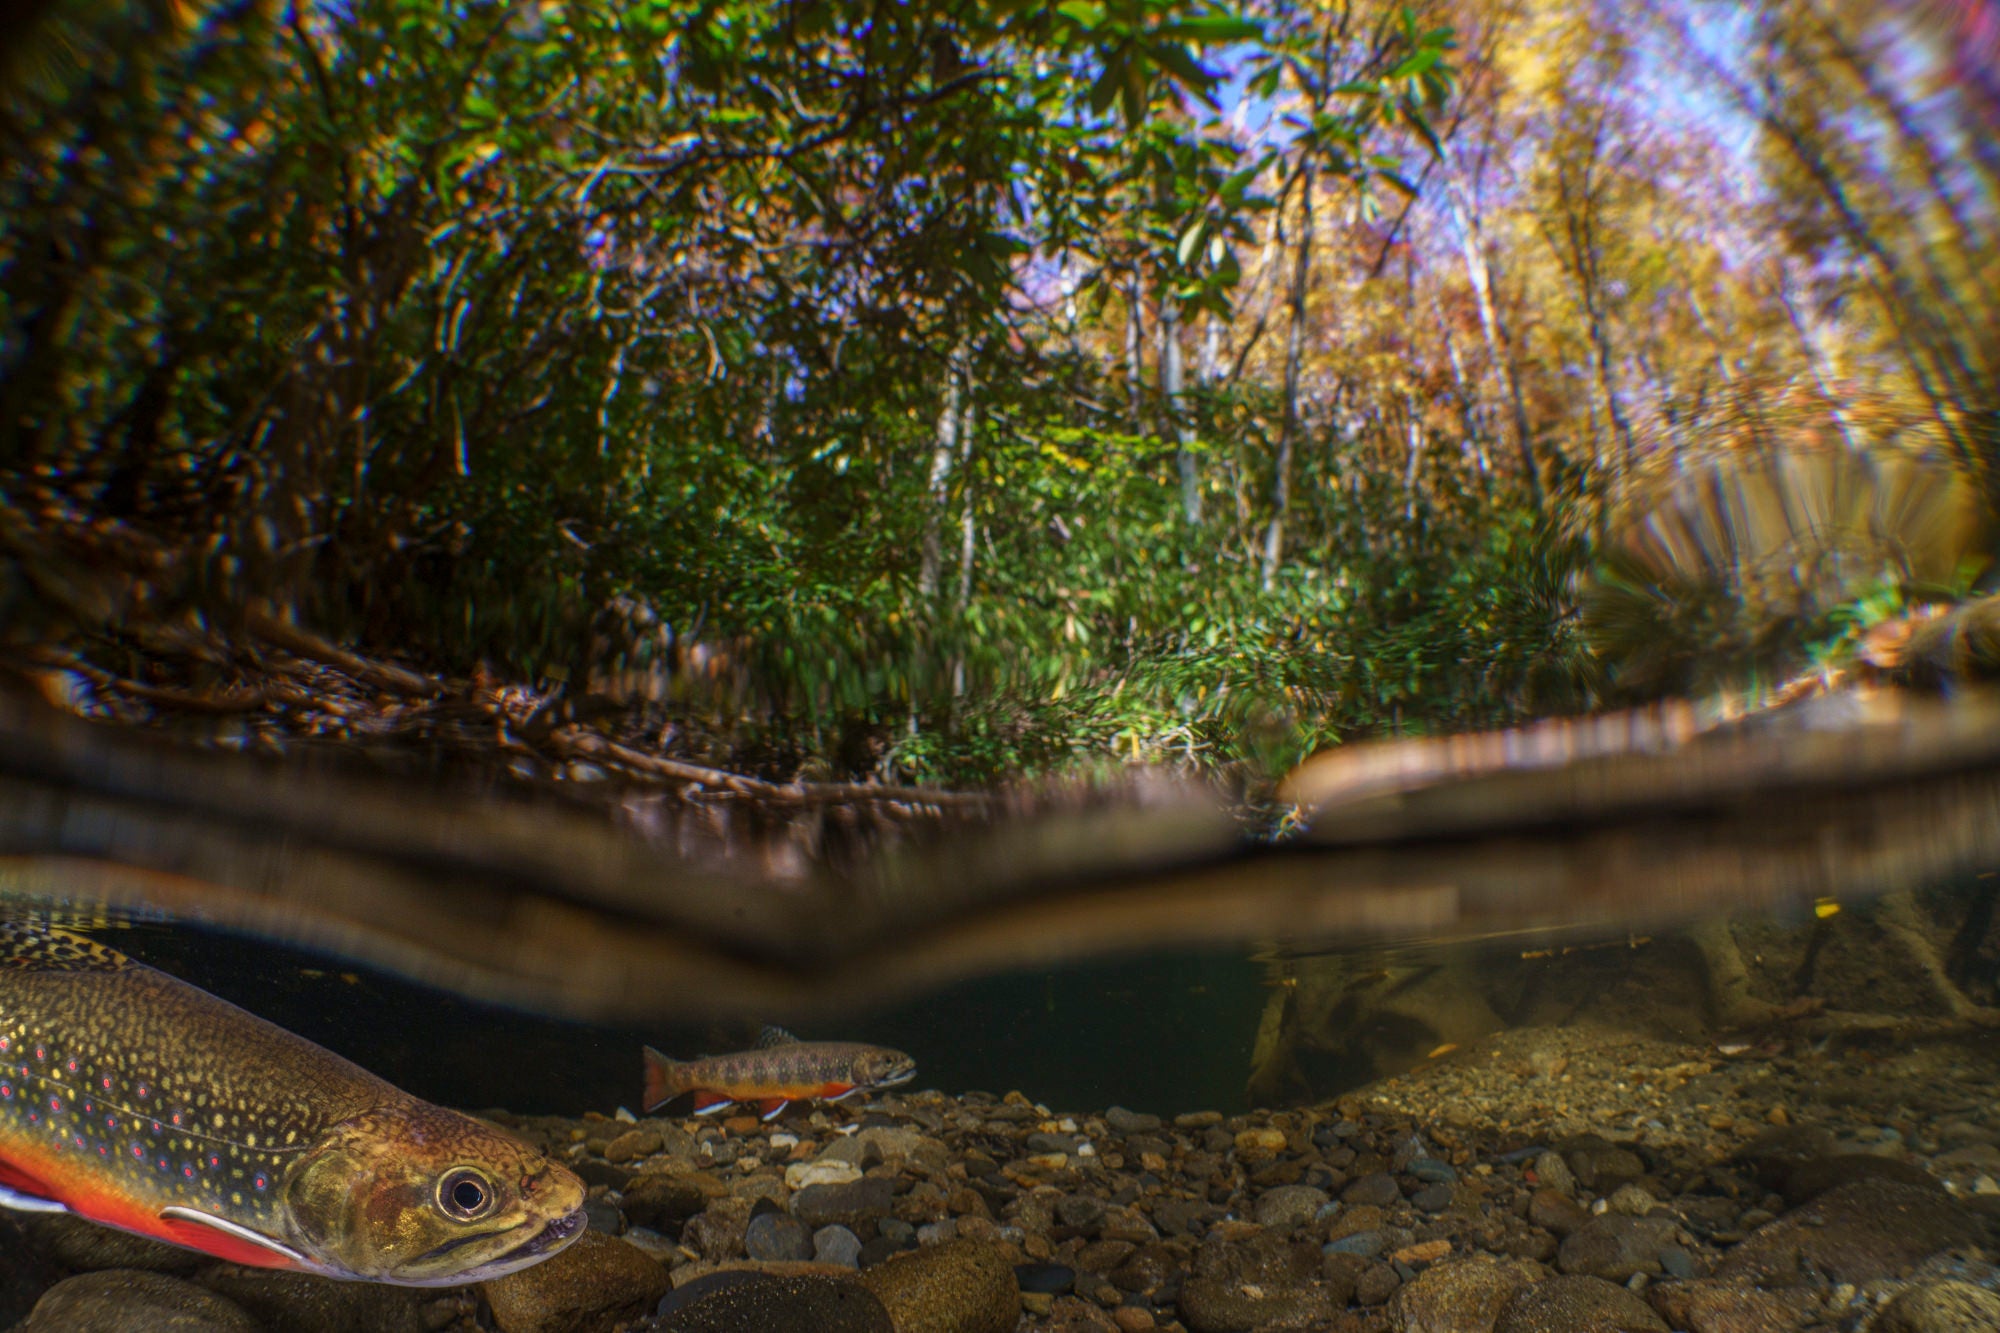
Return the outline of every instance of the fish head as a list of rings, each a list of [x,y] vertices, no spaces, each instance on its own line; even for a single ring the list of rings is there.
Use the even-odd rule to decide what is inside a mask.
[[[870,1090],[896,1086],[909,1082],[915,1076],[916,1063],[912,1057],[902,1052],[886,1048],[872,1047],[863,1051],[854,1058],[851,1067],[856,1086]]]
[[[575,1174],[518,1138],[471,1117],[422,1103],[366,1111],[331,1128],[287,1174],[282,1186],[291,1242],[326,1275],[410,1286],[458,1285],[484,1281],[531,1265],[561,1250],[585,1230],[584,1186]]]

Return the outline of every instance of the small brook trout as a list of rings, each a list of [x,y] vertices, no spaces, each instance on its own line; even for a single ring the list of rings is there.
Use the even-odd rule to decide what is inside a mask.
[[[81,935],[0,920],[0,1206],[76,1216],[243,1264],[400,1285],[443,1286],[481,1281],[528,1266],[560,1250],[585,1229],[584,1187],[574,1173],[496,1127],[416,1099],[320,1047]]]
[[[781,1028],[766,1028],[757,1049],[676,1062],[650,1047],[644,1049],[644,1110],[651,1111],[677,1095],[693,1092],[695,1114],[711,1114],[741,1102],[755,1103],[763,1119],[774,1119],[791,1101],[810,1099],[833,1100],[907,1083],[916,1073],[915,1061],[904,1052],[853,1042],[802,1042]]]

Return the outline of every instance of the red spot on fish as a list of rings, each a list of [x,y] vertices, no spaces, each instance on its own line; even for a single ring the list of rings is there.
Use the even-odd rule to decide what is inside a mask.
[[[0,1084],[0,1099],[12,1099],[13,1095],[13,1091],[10,1084]]]
[[[195,1174],[194,1166],[190,1165],[185,1165],[182,1169],[183,1177],[189,1179],[193,1179]]]
[[[41,1061],[46,1059],[45,1047],[37,1046],[35,1049],[35,1060]]]
[[[78,1071],[78,1063],[75,1059],[71,1059],[65,1063],[68,1071],[73,1073]]]
[[[109,1091],[112,1087],[112,1079],[108,1076],[101,1078],[101,1085],[104,1090]]]
[[[4,1037],[0,1037],[0,1051],[4,1051],[10,1049],[11,1045],[11,1039]]]
[[[49,1107],[52,1112],[60,1112],[61,1108],[61,1104],[59,1098],[51,1097],[49,1101]]]

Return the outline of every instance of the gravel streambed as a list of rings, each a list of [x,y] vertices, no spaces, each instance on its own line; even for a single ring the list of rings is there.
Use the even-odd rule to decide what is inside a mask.
[[[777,1122],[591,1115],[578,1120],[489,1114],[568,1161],[589,1183],[591,1232],[555,1260],[475,1289],[402,1291],[243,1269],[61,1219],[10,1220],[0,1239],[0,1325],[29,1331],[135,1329],[569,1333],[806,1330],[815,1333],[961,1333],[1175,1329],[1212,1333],[1291,1329],[1412,1333],[1834,1333],[1951,1333],[2000,1327],[2000,1056],[1989,1039],[1889,1051],[1767,1045],[1722,1051],[1583,1026],[1502,1032],[1321,1107],[1237,1114],[1068,1113],[1017,1093],[910,1092],[856,1108],[795,1109]]]

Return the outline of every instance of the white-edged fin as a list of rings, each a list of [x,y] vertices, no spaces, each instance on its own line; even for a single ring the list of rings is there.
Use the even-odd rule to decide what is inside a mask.
[[[178,1205],[171,1205],[161,1209],[161,1218],[180,1220],[206,1226],[237,1239],[264,1249],[302,1268],[321,1272],[325,1266],[314,1261],[294,1249],[253,1230],[219,1216],[199,1210]]]
[[[828,1103],[834,1103],[843,1102],[855,1097],[863,1095],[866,1090],[858,1086],[850,1088],[844,1092],[822,1099]]]
[[[23,1192],[0,1184],[0,1207],[19,1211],[45,1213],[67,1213],[72,1211],[63,1203]]]
[[[697,1116],[706,1116],[716,1114],[730,1110],[736,1103],[731,1100],[723,1100],[694,1108],[693,1114]]]
[[[799,1039],[786,1029],[773,1025],[766,1025],[760,1032],[758,1047],[762,1049],[794,1044],[799,1044]]]
[[[789,1104],[789,1100],[779,1099],[776,1104],[761,1113],[760,1119],[765,1122],[773,1121],[782,1114]]]

